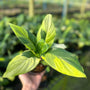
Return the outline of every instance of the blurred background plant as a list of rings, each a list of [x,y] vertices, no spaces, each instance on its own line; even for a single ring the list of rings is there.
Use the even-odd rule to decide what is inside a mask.
[[[68,47],[66,49],[69,51],[74,53],[77,54],[80,59],[80,61],[83,66],[85,70],[86,76],[87,74],[87,79],[82,79],[65,76],[59,73],[48,67],[46,69],[46,73],[43,78],[40,86],[40,90],[77,90],[90,90],[90,71],[89,73],[90,67],[90,58],[89,60],[90,54],[90,0],[74,0],[76,1],[70,0],[0,0],[0,90],[20,90],[21,86],[20,82],[17,77],[12,81],[5,79],[2,78],[2,74],[3,74],[9,61],[16,55],[20,53],[24,50],[25,50],[25,47],[21,44],[12,31],[9,26],[8,23],[12,23],[17,25],[22,26],[27,30],[31,30],[29,31],[36,35],[37,32],[44,17],[47,13],[52,13],[53,15],[53,20],[55,24],[56,28],[56,32],[57,32],[55,40],[56,43],[64,44],[63,43]]]

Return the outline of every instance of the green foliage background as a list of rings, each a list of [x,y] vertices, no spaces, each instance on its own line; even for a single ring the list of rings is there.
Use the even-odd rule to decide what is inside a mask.
[[[87,80],[78,79],[62,76],[60,75],[60,82],[61,84],[58,85],[61,85],[63,87],[62,85],[63,83],[68,82],[65,84],[67,88],[68,87],[68,83],[71,89],[67,89],[68,90],[75,90],[77,88],[81,88],[78,90],[89,90],[90,88],[88,84],[89,82],[90,84],[90,72],[89,74],[90,66],[90,61],[88,57],[90,56],[90,25],[90,21],[88,20],[81,19],[81,20],[72,19],[60,20],[60,18],[56,17],[54,17],[54,21],[56,28],[57,32],[55,40],[56,43],[65,43],[67,47],[67,51],[68,50],[77,54],[81,58],[80,61],[83,66],[84,66],[87,77]],[[16,37],[10,28],[8,24],[9,23],[11,23],[22,26],[27,30],[31,30],[29,31],[36,35],[41,23],[44,16],[36,16],[32,18],[30,18],[27,16],[23,14],[21,14],[15,17],[5,17],[1,20],[0,21],[0,86],[6,86],[11,83],[10,82],[10,81],[6,79],[2,79],[1,77],[4,72],[9,61],[15,56],[22,52],[25,48]],[[55,81],[54,78],[57,78],[52,75],[53,82],[56,83],[54,82],[58,83],[57,80]],[[71,83],[72,81],[75,86],[75,88],[71,86]],[[83,88],[83,84],[88,86],[85,88]],[[65,79],[64,81],[62,80],[61,79],[63,79],[63,77],[67,78],[67,80]],[[48,87],[52,84],[50,79],[48,83],[51,84]],[[82,84],[76,82],[83,82]],[[59,76],[58,75],[57,79],[59,78]],[[65,90],[67,90],[66,89],[62,89]],[[56,87],[58,87],[57,85]],[[81,89],[82,88],[84,89]]]

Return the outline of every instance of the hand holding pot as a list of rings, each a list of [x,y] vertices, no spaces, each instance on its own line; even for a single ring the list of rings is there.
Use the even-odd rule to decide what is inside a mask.
[[[43,75],[44,75],[45,71],[44,71],[40,73],[34,73],[30,72],[25,74],[19,75],[19,78],[22,84],[22,90],[37,90],[39,86]]]

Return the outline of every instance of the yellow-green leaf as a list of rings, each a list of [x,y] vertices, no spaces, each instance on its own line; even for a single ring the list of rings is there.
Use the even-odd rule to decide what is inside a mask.
[[[53,44],[56,33],[56,32],[52,19],[52,15],[50,14],[48,14],[44,19],[40,28],[37,35],[37,41],[41,41],[39,40],[44,39],[45,41],[49,46],[50,48],[52,44]]]
[[[71,76],[77,77],[81,77],[85,78],[86,76],[84,73],[84,71],[78,60],[77,56],[76,56],[73,54],[72,54],[69,52],[63,49],[58,48],[53,50],[52,50],[47,53],[41,57],[52,67],[52,68],[64,74]]]
[[[42,39],[39,41],[38,40],[37,46],[38,52],[40,55],[44,53],[48,50],[49,47],[47,43]]]
[[[6,71],[3,76],[4,78],[8,78],[17,76],[17,75],[26,73],[34,69],[38,64],[40,60],[41,59],[37,58],[28,50],[29,51],[26,51],[23,53],[13,58],[8,65]]]
[[[33,34],[21,27],[13,24],[10,24],[10,26],[14,32],[15,34],[22,43],[29,49],[35,51],[36,50],[35,46],[36,42],[36,38]]]

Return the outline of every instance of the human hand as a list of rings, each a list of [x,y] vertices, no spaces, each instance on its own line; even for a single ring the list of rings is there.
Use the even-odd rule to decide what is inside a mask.
[[[43,74],[44,76],[45,71],[44,71],[40,73],[34,73],[30,72],[25,74],[19,75],[19,78],[21,82],[23,87],[22,86],[22,90],[37,90],[41,81]]]

